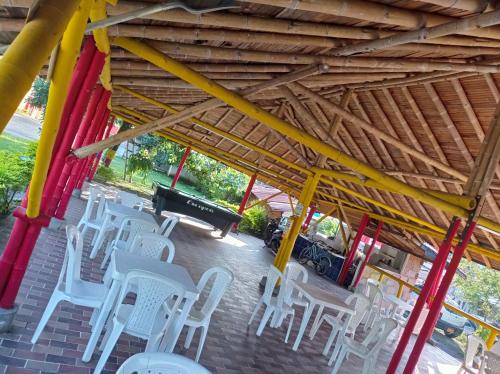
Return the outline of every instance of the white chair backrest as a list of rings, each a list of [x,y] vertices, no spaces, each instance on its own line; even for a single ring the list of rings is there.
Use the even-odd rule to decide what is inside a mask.
[[[473,335],[469,335],[467,338],[466,351],[465,349],[464,359],[465,367],[469,368],[473,367],[473,361],[475,357],[478,353],[479,347],[482,347],[482,353],[484,353],[486,349],[486,345],[484,341],[480,337]]]
[[[122,303],[131,289],[135,289],[129,285],[136,285],[136,300],[125,326],[127,331],[131,331],[139,335],[150,336],[158,315],[165,301],[172,299],[176,296],[172,311],[171,316],[175,316],[180,304],[184,298],[184,288],[178,283],[169,279],[150,273],[141,271],[131,271],[127,275],[118,300]],[[159,334],[167,330],[172,323],[173,319],[169,317],[166,321],[161,331],[154,331],[154,334]]]
[[[171,263],[175,255],[175,246],[173,242],[169,239],[159,234],[155,233],[139,233],[133,240],[129,250],[132,253],[144,256],[153,258],[160,259],[163,253],[166,247],[168,252],[166,262]]]
[[[285,289],[283,297],[285,302],[289,305],[291,303],[293,298],[299,296],[299,291],[293,287],[293,283],[289,281],[292,281],[298,283],[307,283],[308,279],[308,273],[306,268],[302,265],[298,263],[294,262],[289,262],[286,266],[284,277],[285,280],[283,285]]]
[[[345,302],[349,305],[354,306],[355,314],[351,316],[347,328],[347,333],[354,333],[357,328],[363,319],[370,306],[370,301],[367,297],[363,295],[358,293],[353,294],[349,295]]]
[[[366,285],[365,292],[365,294],[368,298],[372,304],[376,301],[377,295],[379,294],[380,290],[378,286],[378,281],[376,285],[374,282],[372,282],[368,281]]]
[[[127,217],[123,219],[123,220],[116,236],[116,240],[122,240],[126,242],[126,250],[129,251],[133,241],[136,236],[143,233],[153,232],[158,229],[158,225],[155,223],[143,220],[139,218]]]
[[[213,278],[210,290],[204,304],[201,309],[202,314],[206,317],[210,317],[210,316],[216,308],[227,288],[232,282],[234,278],[233,273],[227,269],[222,267],[214,267],[204,272],[198,283],[197,287],[200,293],[208,286],[209,281]]]
[[[90,187],[89,191],[89,195],[87,203],[82,219],[89,220],[93,218],[96,219],[100,219],[104,213],[105,203],[105,196],[102,190],[96,187]],[[97,208],[95,207],[97,203]]]
[[[375,352],[385,343],[389,335],[398,325],[396,321],[390,318],[383,318],[377,323],[376,323],[362,343],[366,347],[372,344],[374,345],[369,349],[370,353]]]
[[[154,352],[150,353],[145,352],[136,354],[130,357],[121,365],[116,374],[210,374],[210,372],[202,366],[186,357],[171,353]]]
[[[492,352],[498,355],[500,355],[500,340],[498,341],[494,344],[490,350]]]
[[[83,240],[79,232],[75,226],[71,225],[67,225],[66,228],[67,242],[66,251],[60,275],[59,274],[58,284],[64,284],[65,291],[67,294],[71,294],[73,290],[73,285],[74,281],[80,280],[80,275],[81,261],[83,246]]]
[[[268,305],[271,301],[275,287],[277,283],[280,278],[283,279],[283,274],[277,268],[272,265],[271,264],[267,275],[266,283],[262,299]]]
[[[165,219],[160,227],[159,231],[158,232],[162,235],[164,235],[168,239],[170,235],[177,223],[178,223],[179,219],[177,216],[170,216]]]
[[[142,198],[132,193],[127,192],[123,191],[119,191],[116,196],[115,199],[116,202],[120,202],[121,204],[131,208],[136,208],[136,206],[140,212],[143,208],[144,202]]]

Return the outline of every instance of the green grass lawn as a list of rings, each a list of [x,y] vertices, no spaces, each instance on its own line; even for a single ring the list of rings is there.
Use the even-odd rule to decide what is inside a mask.
[[[30,143],[28,140],[21,138],[5,134],[1,134],[3,135],[0,135],[0,151],[21,152],[25,151]]]
[[[157,181],[163,184],[170,185],[172,180],[172,177],[160,172],[155,171],[151,172],[145,180],[139,175],[133,175],[131,182],[128,182],[129,176],[126,177],[126,180],[123,179],[124,174],[125,160],[120,157],[115,157],[110,166],[116,176],[116,180],[111,184],[131,190],[135,190],[144,194],[152,194],[152,182]],[[191,185],[179,181],[176,186],[176,189],[199,197],[205,198],[205,196]]]

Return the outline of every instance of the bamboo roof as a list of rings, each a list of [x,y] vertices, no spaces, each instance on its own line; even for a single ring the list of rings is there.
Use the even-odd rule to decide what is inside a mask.
[[[346,153],[415,187],[461,195],[465,182],[459,178],[469,176],[499,99],[500,61],[500,26],[473,28],[463,32],[353,55],[342,54],[346,47],[408,31],[474,16],[489,10],[483,0],[431,0],[427,1],[365,0],[243,0],[237,9],[197,16],[178,10],[158,13],[108,28],[108,36],[123,36],[141,40],[232,90],[242,89],[274,78],[313,63],[329,64],[329,72],[307,77],[285,88],[270,88],[252,96],[252,101],[304,131],[332,145]],[[331,160],[320,157],[316,150],[305,146],[228,107],[220,107],[203,113],[199,119],[218,129],[218,133],[188,121],[169,126],[169,136],[186,142],[190,139],[209,154],[215,152],[208,147],[215,147],[222,151],[218,156],[249,170],[259,170],[266,182],[297,194],[306,176],[299,171],[234,141],[235,137],[265,149],[280,157],[305,169],[319,163],[331,170],[346,173],[350,171]],[[408,197],[346,180],[336,180],[337,186],[321,181],[316,199],[322,212],[330,211],[335,197],[341,199],[350,225],[356,230],[364,209],[393,220],[395,224],[385,224],[380,241],[422,257],[420,243],[427,242],[437,247],[440,239],[395,223],[410,223],[393,209],[400,211],[443,229],[448,227],[451,215]],[[116,88],[122,86],[181,110],[211,98],[208,94],[118,47],[111,46],[111,71],[114,88],[112,99],[113,111],[135,121],[165,117],[169,112]],[[9,44],[22,27],[31,0],[0,0],[0,44]],[[467,258],[500,270],[500,237],[478,227],[471,242],[487,251],[466,251]],[[497,172],[481,215],[495,222],[500,222],[500,168]],[[120,0],[116,6],[108,6],[108,15],[116,15],[152,3]],[[337,120],[332,104],[340,105],[361,121]],[[372,223],[367,234],[372,234],[376,225]],[[429,228],[421,224],[413,223],[421,229]],[[234,136],[230,141],[223,131]],[[308,89],[307,96],[300,87]]]

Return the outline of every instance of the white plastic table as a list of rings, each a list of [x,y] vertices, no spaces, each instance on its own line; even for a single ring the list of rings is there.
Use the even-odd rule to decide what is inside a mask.
[[[120,227],[121,223],[125,218],[130,217],[141,219],[149,222],[157,224],[155,218],[149,213],[125,206],[121,204],[109,201],[106,201],[104,213],[103,228],[107,227],[112,225],[118,228]],[[99,250],[102,245],[107,231],[105,230],[100,230],[94,246],[89,257],[94,260]]]
[[[293,282],[294,287],[309,301],[309,303],[305,310],[297,336],[292,349],[297,351],[305,331],[315,307],[318,305],[319,307],[313,326],[319,323],[323,309],[328,308],[351,315],[355,315],[355,310],[341,299],[330,292],[307,283]]]
[[[92,328],[92,332],[88,343],[82,358],[82,361],[86,362],[90,361],[101,333],[107,320],[117,301],[118,296],[124,280],[129,272],[139,270],[162,276],[177,282],[183,286],[185,291],[184,301],[181,305],[182,311],[172,316],[175,320],[162,340],[161,347],[166,352],[172,352],[174,348],[186,319],[192,306],[199,297],[199,292],[186,268],[179,265],[168,263],[151,258],[128,253],[123,251],[114,251],[111,256],[111,260],[108,269],[112,282],[102,308]]]
[[[392,304],[393,307],[390,314],[390,318],[393,318],[396,313],[398,309],[400,309],[404,311],[408,311],[412,312],[413,306],[400,299],[394,295],[390,294],[382,293],[383,297],[384,300],[387,301]]]

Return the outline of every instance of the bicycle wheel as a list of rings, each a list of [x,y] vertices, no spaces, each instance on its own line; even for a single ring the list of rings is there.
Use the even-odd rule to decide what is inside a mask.
[[[331,266],[331,262],[329,258],[325,255],[320,255],[315,264],[315,269],[317,274],[320,275],[324,275]]]
[[[311,255],[311,249],[310,247],[307,247],[303,248],[299,255],[298,262],[303,265],[307,263],[310,259]]]

